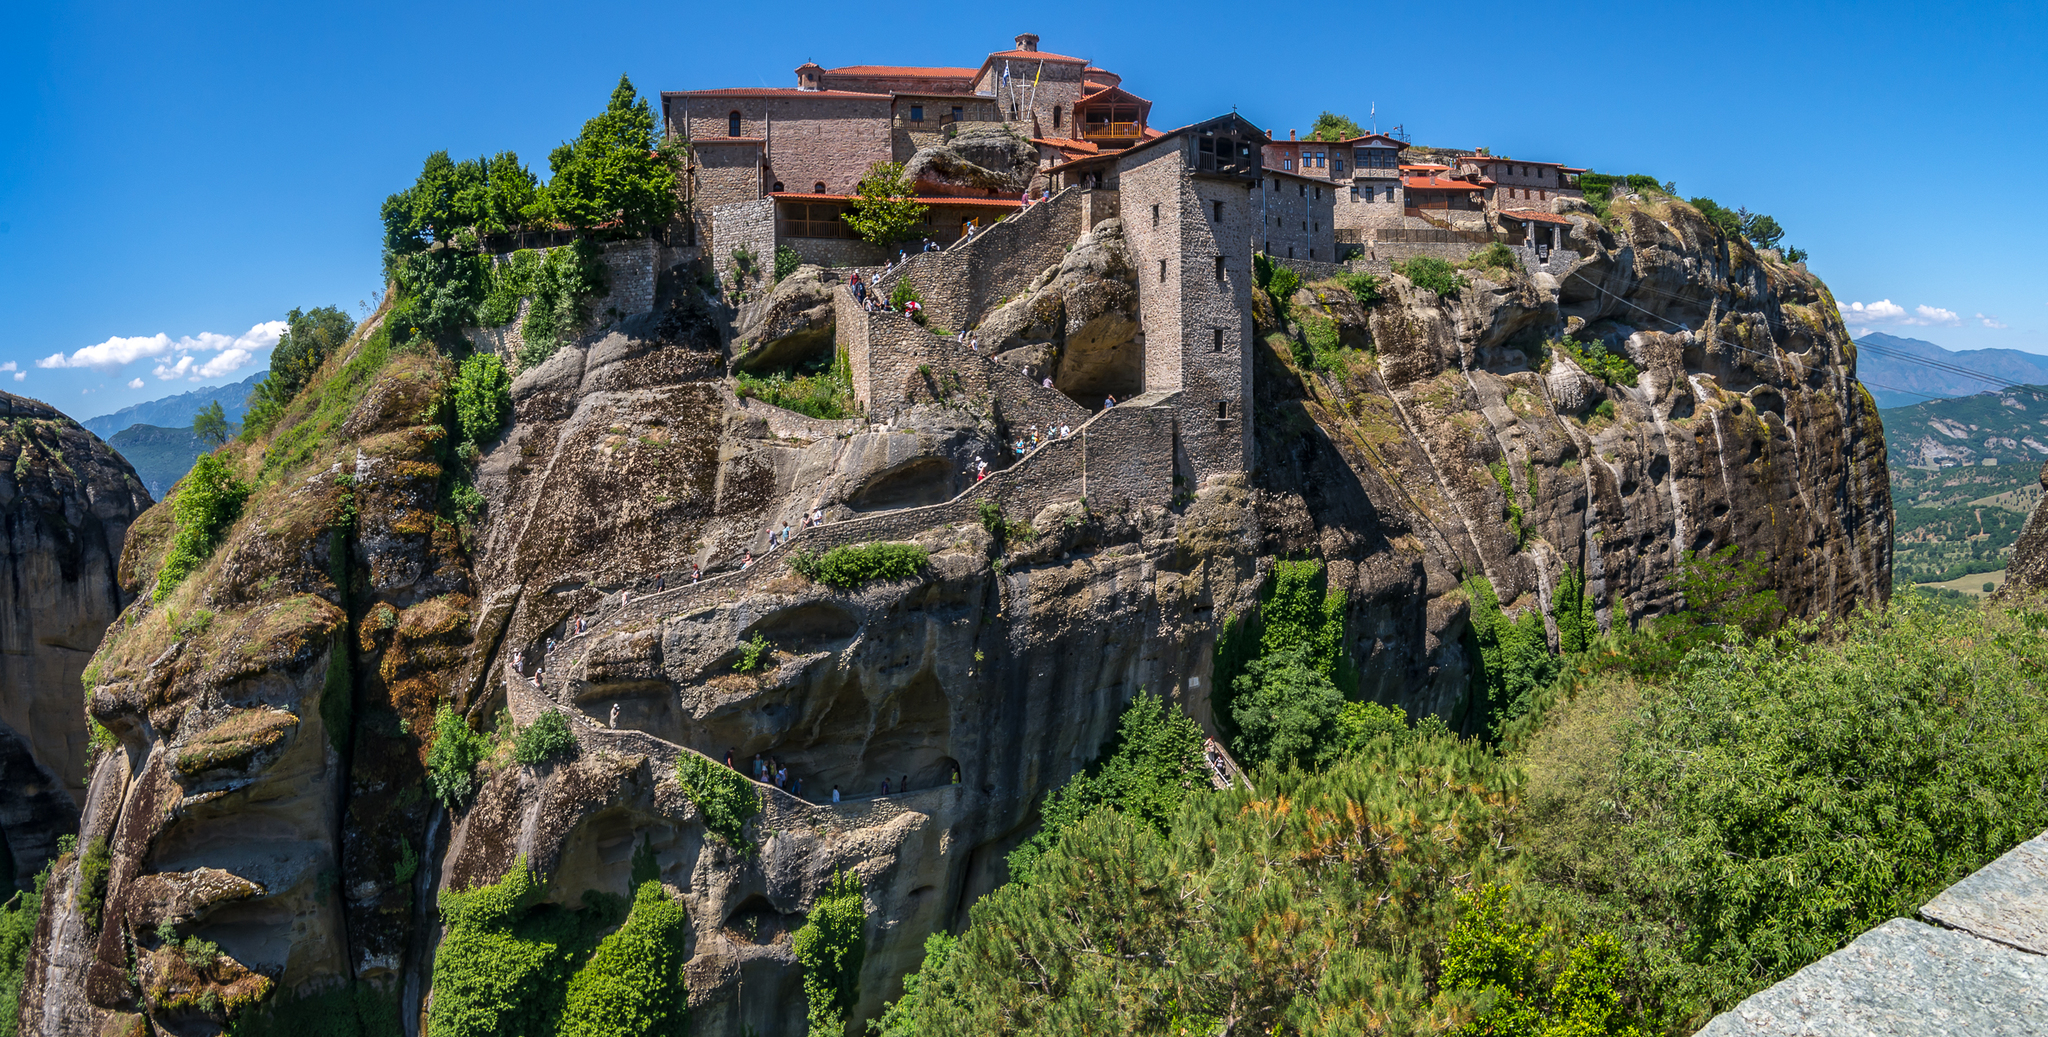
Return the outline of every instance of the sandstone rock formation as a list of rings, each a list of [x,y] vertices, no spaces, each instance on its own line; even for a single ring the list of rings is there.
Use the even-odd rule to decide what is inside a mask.
[[[904,166],[905,178],[939,190],[935,193],[992,192],[1005,197],[1020,194],[1031,181],[1038,165],[1038,153],[1028,140],[1003,127],[978,127],[967,129],[943,142],[918,150]]]
[[[764,297],[744,304],[734,322],[734,369],[750,371],[784,367],[831,350],[834,322],[831,286],[822,267],[805,264],[781,280]]]
[[[84,797],[88,742],[79,681],[103,632],[127,600],[115,579],[129,525],[153,502],[127,462],[95,436],[53,408],[33,400],[0,392],[0,837],[0,879],[27,879],[54,855],[57,836],[74,832]]]
[[[2048,587],[2048,496],[2030,515],[2015,543],[2008,567],[2007,582],[2018,587],[2038,590]],[[2044,465],[2039,477],[2044,488],[2048,490],[2048,465]]]
[[[733,397],[715,311],[693,288],[518,375],[513,420],[474,460],[484,510],[465,528],[442,504],[445,431],[430,421],[449,366],[424,352],[396,353],[306,460],[279,468],[252,447],[236,462],[264,482],[226,543],[170,600],[135,604],[102,645],[91,710],[122,742],[98,761],[83,832],[109,838],[111,868],[98,932],[70,905],[83,871],[60,868],[32,962],[28,1008],[45,1034],[92,1034],[143,1014],[193,1033],[218,1023],[130,981],[125,932],[148,954],[161,921],[219,943],[234,964],[287,990],[338,981],[381,983],[416,1026],[434,965],[433,893],[496,881],[523,856],[565,909],[589,891],[624,893],[640,853],[687,905],[693,1033],[801,1032],[805,1004],[789,938],[835,870],[861,877],[870,915],[855,1026],[895,995],[932,929],[958,924],[1032,826],[1041,796],[1097,755],[1125,701],[1150,687],[1208,723],[1216,633],[1250,608],[1273,557],[1319,556],[1347,597],[1348,651],[1369,697],[1476,726],[1484,709],[1467,681],[1465,577],[1487,575],[1511,609],[1544,608],[1567,568],[1583,567],[1606,624],[1632,622],[1679,607],[1667,579],[1683,551],[1731,543],[1770,556],[1781,597],[1799,615],[1838,611],[1889,589],[1890,510],[1880,430],[1840,321],[1818,280],[1723,240],[1685,206],[1618,205],[1612,226],[1576,216],[1571,268],[1480,272],[1451,300],[1393,278],[1372,305],[1330,282],[1260,306],[1253,469],[1192,487],[1169,484],[1175,430],[1145,393],[1093,416],[1077,400],[1144,356],[1120,225],[1103,221],[982,323],[983,355],[835,295],[836,336],[864,335],[877,364],[867,419],[823,422]],[[446,702],[487,730],[501,707],[522,725],[550,710],[567,715],[579,745],[574,759],[524,767],[498,749],[473,800],[444,815],[420,786],[433,709]],[[749,855],[714,839],[673,772],[685,754],[723,758],[787,765],[804,794],[763,787]],[[922,545],[930,561],[915,577],[833,589],[791,566],[795,551],[882,541]],[[1610,386],[1571,361],[1558,341],[1568,329],[1628,355],[1641,374]],[[1081,428],[1019,460],[999,448],[1047,413]],[[158,533],[131,538],[123,580],[139,589],[163,552]],[[1046,390],[1008,369],[1028,349],[1068,393]],[[760,639],[766,665],[740,673],[741,645]],[[255,982],[224,969],[206,990]]]

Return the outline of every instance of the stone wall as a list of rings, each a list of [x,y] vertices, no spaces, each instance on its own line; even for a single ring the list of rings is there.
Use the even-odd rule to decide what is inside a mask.
[[[1345,188],[1335,202],[1332,222],[1340,229],[1368,231],[1373,228],[1405,226],[1405,196],[1400,179],[1362,178]],[[1391,186],[1393,193],[1390,201],[1386,192]],[[1373,192],[1369,201],[1366,196],[1368,189]]]
[[[1083,228],[1090,230],[1105,220],[1120,217],[1119,191],[1112,189],[1085,189],[1081,191],[1082,217]]]
[[[1258,189],[1245,203],[1256,207],[1252,222],[1258,229],[1253,233],[1254,245],[1275,258],[1332,261],[1336,258],[1333,217],[1338,186],[1268,169]]]
[[[805,262],[830,267],[868,267],[881,265],[886,259],[886,250],[859,239],[846,239],[778,237],[777,244],[790,246]]]
[[[600,305],[603,309],[613,311],[621,318],[648,312],[654,308],[655,290],[661,248],[651,237],[607,243],[603,247],[603,260],[608,270],[609,294]]]
[[[714,211],[721,206],[760,199],[767,185],[763,169],[763,146],[757,142],[725,144],[712,142],[695,146],[692,151],[693,166],[688,172],[691,207],[691,219],[695,227],[696,241],[707,256],[721,256],[725,253],[717,249],[714,237]]]
[[[1056,390],[1045,388],[1017,370],[999,366],[955,340],[940,338],[901,314],[866,312],[854,299],[848,286],[840,285],[834,292],[839,345],[847,350],[856,396],[871,421],[889,421],[900,409],[961,394],[990,397],[1007,441],[1028,427],[1047,429],[1061,425],[1078,425],[1087,418],[1088,410]]]
[[[772,272],[776,242],[776,206],[773,199],[761,198],[756,200],[719,206],[712,211],[712,245],[706,254],[713,269],[721,284],[731,277],[732,252],[743,248],[751,253],[764,270]]]
[[[1038,275],[1057,264],[1083,230],[1082,192],[1070,188],[944,250],[915,254],[876,284],[885,296],[898,280],[907,279],[922,294],[924,314],[935,324],[955,329],[975,326],[990,309],[1023,292]]]

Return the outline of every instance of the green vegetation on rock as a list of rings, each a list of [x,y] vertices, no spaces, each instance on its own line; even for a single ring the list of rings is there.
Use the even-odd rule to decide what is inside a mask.
[[[76,885],[73,895],[72,906],[89,930],[97,932],[101,925],[103,907],[111,870],[111,851],[107,838],[103,835],[93,838],[79,859]]]
[[[875,163],[859,181],[844,220],[864,241],[884,247],[919,236],[924,230],[928,206],[916,200],[914,185],[904,176],[902,164],[891,162]]]
[[[1602,342],[1581,343],[1570,339],[1563,339],[1552,344],[1566,351],[1583,370],[1608,384],[1635,385],[1639,374],[1637,367],[1622,353],[1609,351]]]
[[[491,354],[475,354],[462,362],[453,387],[454,403],[463,438],[466,442],[483,443],[496,433],[511,415],[510,380],[499,358]]]
[[[792,936],[791,949],[804,971],[804,988],[808,1004],[807,1019],[810,1037],[838,1037],[844,1030],[845,1018],[859,1000],[859,977],[865,954],[866,914],[859,877],[850,871],[838,872],[818,898],[804,924]]]
[[[723,766],[697,754],[685,752],[677,760],[676,777],[685,795],[698,809],[708,832],[717,839],[749,856],[757,849],[745,835],[745,826],[761,809],[760,795],[753,782],[732,768]]]
[[[199,458],[178,488],[171,508],[177,531],[158,571],[153,599],[160,602],[214,551],[238,516],[252,489],[235,475],[227,460],[215,455],[206,455]]]
[[[501,881],[465,892],[442,892],[439,902],[446,933],[434,958],[433,1001],[427,1020],[428,1037],[495,1037],[508,1034],[594,1033],[601,1030],[564,1030],[570,991],[577,988],[577,976],[604,934],[627,917],[626,901],[617,895],[584,891],[581,909],[573,910],[542,902],[546,887],[532,875],[522,854]],[[619,969],[615,952],[597,976],[580,984],[585,1000],[575,1019],[587,1022],[587,1012],[600,1005],[673,1005],[659,962],[646,970]],[[614,949],[624,953],[646,938],[665,939],[671,931],[667,920],[653,911],[646,926]],[[648,982],[653,989],[638,990],[638,982]]]
[[[15,892],[5,904],[0,906],[0,1037],[14,1037],[19,1031],[18,1015],[26,965],[40,915],[43,893],[50,869],[47,865],[30,888]]]
[[[563,714],[554,710],[545,710],[532,723],[519,730],[514,739],[514,757],[520,764],[536,765],[570,757],[575,754],[577,743]]]
[[[682,906],[669,898],[658,881],[639,884],[630,912],[621,928],[602,939],[589,959],[569,981],[560,1037],[681,1037],[686,1031],[688,999],[684,949],[690,921]]]
[[[295,308],[286,316],[287,329],[271,352],[268,375],[249,393],[249,408],[243,420],[244,434],[252,437],[269,432],[283,412],[325,362],[346,343],[357,327],[355,321],[337,307],[329,306],[306,311]]]
[[[749,398],[824,420],[835,420],[855,416],[858,406],[854,398],[850,360],[842,347],[830,361],[821,356],[789,368],[771,371],[765,374],[741,372],[735,376],[734,392],[740,398]]]
[[[444,702],[436,709],[433,738],[426,760],[429,783],[436,798],[451,809],[466,803],[477,789],[476,767],[492,750],[492,738],[488,735],[471,729],[465,717]]]
[[[1392,270],[1407,279],[1417,287],[1432,292],[1445,299],[1454,298],[1470,284],[1449,261],[1429,256],[1416,256],[1395,264]]]
[[[861,545],[840,545],[820,554],[800,551],[792,556],[790,564],[795,571],[813,581],[838,589],[852,589],[874,581],[892,581],[912,578],[926,567],[929,555],[927,549],[914,544],[872,543]]]

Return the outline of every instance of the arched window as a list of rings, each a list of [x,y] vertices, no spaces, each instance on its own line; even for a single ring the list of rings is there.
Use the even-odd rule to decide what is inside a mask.
[[[1061,106],[1055,105],[1051,113],[1053,128],[1059,128],[1062,123],[1062,111]]]
[[[826,186],[824,182],[816,182],[814,185],[814,193],[818,193],[821,194],[826,193]]]
[[[771,191],[773,193],[781,193],[785,191],[784,183],[777,181],[772,184]]]
[[[736,110],[729,113],[728,120],[728,137],[736,137],[742,136],[742,122],[741,113]]]

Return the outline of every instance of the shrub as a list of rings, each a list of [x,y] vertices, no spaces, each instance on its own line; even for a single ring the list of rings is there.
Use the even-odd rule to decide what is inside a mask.
[[[602,939],[589,959],[569,982],[560,1033],[564,1037],[681,1037],[685,1033],[688,998],[685,971],[685,944],[689,929],[688,915],[680,905],[669,899],[658,882],[646,882],[638,886],[633,903],[623,927]]]
[[[837,1037],[843,1031],[845,1016],[859,1001],[858,982],[864,957],[866,916],[859,877],[849,871],[836,873],[809,913],[806,923],[792,935],[791,949],[804,971],[804,988],[808,1003],[807,1018],[811,1037]]]
[[[1469,633],[1475,665],[1470,692],[1473,707],[1483,710],[1488,722],[1483,727],[1495,738],[1512,722],[1533,710],[1541,693],[1560,672],[1557,658],[1551,653],[1541,615],[1534,609],[1526,609],[1514,621],[1506,618],[1490,581],[1483,576],[1472,576],[1464,584],[1470,607]]]
[[[1553,596],[1553,612],[1557,626],[1560,652],[1566,655],[1578,654],[1590,648],[1598,634],[1597,613],[1597,601],[1588,593],[1584,569],[1573,566],[1566,569]]]
[[[1521,269],[1520,261],[1512,249],[1503,243],[1495,241],[1472,253],[1460,266],[1469,269],[1493,269],[1507,274],[1511,274]]]
[[[1059,834],[1096,810],[1112,810],[1163,833],[1188,797],[1209,787],[1202,730],[1191,717],[1141,689],[1123,712],[1116,737],[1097,762],[1048,795],[1040,811],[1041,829],[1008,855],[1008,868],[1012,881],[1029,881],[1037,861],[1052,847]]]
[[[1609,351],[1604,344],[1598,341],[1582,344],[1570,339],[1564,339],[1555,344],[1567,352],[1584,370],[1608,384],[1635,385],[1639,375],[1639,369],[1622,353]]]
[[[454,483],[450,490],[450,503],[457,517],[464,521],[472,520],[483,509],[487,502],[479,490],[468,480]]]
[[[761,810],[760,797],[753,783],[738,772],[694,753],[683,752],[677,763],[676,777],[684,793],[698,808],[708,832],[716,838],[750,855],[756,848],[744,837],[745,824]]]
[[[1396,264],[1393,270],[1406,278],[1417,287],[1430,291],[1444,298],[1454,298],[1470,284],[1449,262],[1435,257],[1417,256]]]
[[[426,760],[429,782],[436,797],[452,810],[466,802],[477,788],[475,769],[492,748],[489,736],[471,730],[465,717],[443,702],[435,713],[434,738]]]
[[[25,968],[39,918],[43,890],[50,872],[48,866],[35,877],[32,888],[17,892],[0,909],[0,1037],[13,1037],[18,1031],[18,1013]]]
[[[1267,654],[1249,664],[1232,689],[1232,719],[1237,732],[1232,748],[1243,765],[1272,767],[1305,766],[1326,763],[1343,748],[1337,736],[1337,719],[1345,704],[1342,694],[1324,673],[1312,664],[1305,648],[1298,646]]]
[[[251,437],[268,432],[274,425],[286,406],[295,398],[325,361],[344,344],[355,330],[356,323],[340,308],[329,306],[306,312],[295,308],[286,315],[287,328],[271,353],[268,372],[250,393],[243,423],[243,436]]]
[[[1333,276],[1332,280],[1352,293],[1362,305],[1371,305],[1383,298],[1384,280],[1377,275],[1359,272],[1342,272]]]
[[[778,245],[775,250],[774,257],[774,279],[778,282],[796,271],[802,263],[800,255],[789,245]]]
[[[226,460],[211,454],[200,456],[177,490],[172,513],[177,528],[158,574],[153,600],[161,601],[211,554],[240,513],[251,488],[236,476]]]
[[[985,530],[994,536],[1002,536],[1006,526],[1006,521],[999,505],[995,501],[983,499],[977,506],[978,517]]]
[[[567,721],[561,713],[553,710],[546,710],[516,735],[514,741],[514,757],[521,764],[536,765],[576,755],[577,743]]]
[[[906,304],[913,302],[922,304],[924,300],[914,284],[906,277],[900,277],[893,287],[890,296],[890,308],[894,311],[901,312]]]
[[[885,162],[874,164],[856,185],[856,195],[844,217],[847,224],[867,242],[885,247],[899,241],[910,239],[924,233],[928,206],[916,200],[915,188],[904,175],[901,163]]]
[[[740,644],[740,656],[732,668],[737,672],[746,673],[762,667],[764,659],[772,647],[760,631],[756,631],[752,639]]]
[[[111,853],[106,836],[96,836],[88,845],[78,864],[78,884],[73,896],[73,907],[91,931],[98,932],[102,919],[102,912],[111,869]]]
[[[474,354],[462,362],[453,386],[454,403],[463,441],[482,444],[495,434],[511,414],[510,379],[500,359],[495,354]]]
[[[517,358],[522,369],[534,367],[552,356],[561,346],[574,339],[588,321],[590,300],[609,291],[601,249],[589,239],[580,239],[571,245],[551,250],[535,272],[531,289],[533,299],[521,331],[524,344]]]
[[[1282,265],[1274,264],[1267,285],[1267,290],[1278,311],[1283,317],[1291,310],[1293,297],[1300,287],[1301,281],[1299,274],[1291,268]]]
[[[1602,399],[1595,406],[1593,412],[1596,417],[1611,421],[1616,418],[1616,408],[1611,400]]]
[[[791,566],[800,574],[814,581],[838,589],[850,589],[877,580],[901,580],[916,576],[927,564],[929,555],[925,548],[912,544],[873,543],[862,545],[841,545],[821,554],[801,552],[791,558]]]

